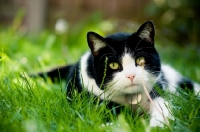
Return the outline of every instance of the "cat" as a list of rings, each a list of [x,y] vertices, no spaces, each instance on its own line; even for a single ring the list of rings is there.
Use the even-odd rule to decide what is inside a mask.
[[[200,85],[184,77],[170,66],[162,64],[158,53],[155,47],[154,39],[155,35],[155,28],[152,21],[147,21],[141,25],[137,31],[131,34],[127,33],[117,33],[104,37],[96,33],[91,31],[87,33],[87,42],[90,50],[83,55],[79,61],[75,64],[60,67],[44,73],[44,72],[37,74],[42,77],[49,76],[54,81],[57,79],[65,79],[67,83],[67,96],[71,97],[74,90],[76,90],[80,93],[85,90],[91,95],[98,96],[102,100],[106,100],[110,102],[110,105],[115,104],[130,106],[134,110],[138,108],[138,104],[151,115],[150,126],[153,127],[159,126],[160,127],[167,123],[166,119],[169,118],[173,119],[173,118],[168,109],[169,102],[160,95],[155,88],[158,88],[163,91],[168,91],[172,93],[176,92],[178,88],[189,89],[197,95],[200,89]],[[148,93],[144,92],[146,87]],[[147,97],[149,93],[151,98]]]

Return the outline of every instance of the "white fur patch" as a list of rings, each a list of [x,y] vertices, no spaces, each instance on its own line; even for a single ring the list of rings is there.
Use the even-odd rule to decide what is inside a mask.
[[[169,90],[169,92],[175,93],[176,91],[177,86],[178,88],[177,83],[178,82],[179,82],[182,76],[182,75],[172,68],[171,66],[167,65],[162,65],[162,70],[164,74],[166,81],[167,79],[168,85],[168,89],[165,90]]]
[[[150,106],[150,113],[151,117],[150,124],[151,127],[157,127],[155,126],[163,127],[165,123],[166,124],[167,123],[167,119],[170,118],[172,118],[172,116],[169,111],[167,107],[168,106],[168,102],[167,102],[161,97],[157,97],[159,98],[156,98],[152,101],[155,103],[151,103]]]
[[[194,83],[194,90],[195,94],[199,96],[200,98],[200,84],[196,83]]]
[[[129,54],[125,54],[122,59],[123,71],[125,75],[125,77],[130,76],[136,76],[137,72],[139,69],[139,68],[135,66],[135,61]]]
[[[81,69],[80,75],[79,75],[82,81],[81,83],[84,87],[85,88],[90,92],[91,92],[98,96],[99,95],[104,91],[100,90],[95,81],[93,78],[89,78],[88,74],[87,73],[87,60],[89,56],[89,55],[92,53],[88,52],[87,53],[83,55],[81,59],[81,65],[80,63],[81,67],[80,71]]]

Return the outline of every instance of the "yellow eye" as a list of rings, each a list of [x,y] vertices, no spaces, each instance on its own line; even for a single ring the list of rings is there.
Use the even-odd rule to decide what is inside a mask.
[[[114,70],[117,70],[119,68],[119,64],[116,62],[111,62],[109,65],[110,68]]]
[[[145,62],[145,58],[143,57],[139,57],[138,59],[137,57],[136,64],[140,66],[144,66]]]

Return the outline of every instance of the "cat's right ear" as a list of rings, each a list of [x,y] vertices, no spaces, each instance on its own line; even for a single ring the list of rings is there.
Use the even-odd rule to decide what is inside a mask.
[[[105,41],[103,37],[98,34],[94,32],[88,32],[87,35],[87,41],[93,55],[93,56],[97,56],[99,54],[99,50],[102,48],[106,47],[107,46]]]
[[[137,33],[139,37],[147,41],[147,42],[154,43],[155,29],[154,25],[152,21],[146,21],[148,22],[143,23],[138,30]]]

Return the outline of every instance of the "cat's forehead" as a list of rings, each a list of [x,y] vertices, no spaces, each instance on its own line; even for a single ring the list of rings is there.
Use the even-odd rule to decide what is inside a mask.
[[[127,39],[132,35],[128,33],[124,33],[120,32],[122,33],[116,33],[105,37],[105,39],[109,41],[122,42],[127,40]]]
[[[135,60],[131,54],[132,53],[125,52],[121,57],[121,61],[124,66],[127,65],[131,63],[135,63]]]
[[[123,33],[117,33],[106,37],[105,40],[109,46],[113,48],[117,53],[117,54],[122,56],[123,55],[126,53],[133,53],[136,48],[136,47],[138,43],[141,39],[137,36],[133,34]]]

